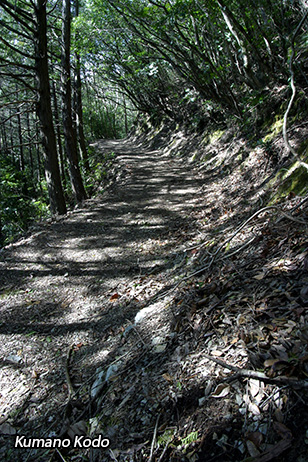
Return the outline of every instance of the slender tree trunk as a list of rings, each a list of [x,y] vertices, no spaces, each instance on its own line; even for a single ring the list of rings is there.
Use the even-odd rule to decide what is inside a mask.
[[[78,161],[77,141],[76,132],[73,125],[72,114],[71,88],[70,49],[70,29],[71,23],[70,0],[63,0],[62,17],[62,54],[61,58],[62,68],[62,86],[63,126],[65,142],[65,148],[69,166],[70,177],[75,198],[78,203],[86,199],[86,193],[84,188]]]
[[[40,145],[38,142],[40,138],[39,133],[39,128],[37,122],[36,124],[36,138],[37,142],[36,147],[37,165],[38,165],[37,179],[39,186],[39,190],[42,196],[43,192],[42,185],[42,179],[44,176],[43,167],[42,169],[40,150]]]
[[[18,130],[19,148],[20,152],[19,165],[20,170],[23,172],[25,171],[25,166],[24,151],[23,146],[22,129],[21,118],[20,113],[17,114]]]
[[[83,118],[82,97],[82,85],[80,71],[81,66],[80,63],[80,56],[78,52],[75,53],[75,113],[76,127],[80,149],[81,155],[86,170],[88,173],[90,169],[88,155],[85,139],[84,132]],[[79,0],[75,0],[75,16],[78,17],[79,15]]]
[[[82,88],[80,72],[80,57],[78,53],[75,53],[75,90],[76,104],[75,111],[76,123],[76,127],[80,149],[82,159],[83,159],[85,169],[89,172],[90,169],[87,149],[85,139],[83,125],[83,121],[82,98]]]
[[[29,152],[30,163],[31,173],[32,177],[34,177],[34,170],[33,153],[31,141],[32,136],[31,136],[30,117],[29,112],[27,112],[27,130],[28,134]]]
[[[35,60],[37,86],[38,90],[37,111],[38,118],[40,122],[40,127],[45,156],[45,173],[49,195],[51,212],[55,214],[66,214],[66,206],[61,182],[57,152],[55,135],[52,114],[49,76],[47,50],[47,34],[46,5],[46,0],[37,0],[35,9],[36,17]]]
[[[25,165],[24,150],[22,132],[22,128],[21,117],[20,113],[17,114],[18,128],[18,134],[20,150],[19,167],[20,169],[24,174],[25,170]],[[22,192],[24,196],[28,195],[28,188],[26,176],[23,176],[22,181]]]
[[[4,241],[4,236],[2,230],[1,215],[0,218],[0,247],[3,245]]]
[[[52,91],[54,106],[54,115],[56,127],[56,133],[58,145],[59,158],[60,162],[60,169],[62,181],[63,185],[67,185],[66,184],[65,165],[64,160],[62,145],[61,138],[60,124],[60,120],[56,90],[56,86],[54,80],[52,83]]]
[[[15,156],[14,149],[12,148],[14,145],[14,141],[13,134],[15,130],[14,131],[13,124],[12,113],[11,108],[9,112],[10,116],[9,127],[10,138],[11,150],[10,148],[11,154],[11,158],[13,163],[15,163]]]
[[[1,150],[6,153],[7,151],[8,146],[7,139],[6,127],[3,121],[1,124]]]
[[[125,130],[125,134],[127,138],[128,132],[128,122],[127,109],[125,95],[123,99],[124,109],[124,114]]]

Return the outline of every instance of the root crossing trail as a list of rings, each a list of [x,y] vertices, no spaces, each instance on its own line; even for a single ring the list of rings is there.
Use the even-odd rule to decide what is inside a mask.
[[[96,368],[105,362],[110,363],[121,344],[121,334],[127,325],[134,322],[135,316],[151,298],[169,286],[172,271],[183,259],[182,244],[198,234],[191,212],[199,207],[201,180],[181,162],[163,155],[161,151],[148,151],[125,142],[101,141],[95,147],[103,153],[107,151],[116,153],[120,179],[101,196],[87,201],[80,207],[59,220],[38,225],[33,234],[3,249],[0,254],[1,299],[0,352],[2,363],[0,371],[1,389],[1,422],[14,432],[43,436],[60,431],[68,393],[65,369],[67,349],[74,344],[74,367],[71,373],[75,388],[89,391]],[[4,437],[3,453],[7,450],[8,437]]]

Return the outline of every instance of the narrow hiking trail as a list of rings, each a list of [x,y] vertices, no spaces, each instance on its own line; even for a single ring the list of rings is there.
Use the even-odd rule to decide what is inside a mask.
[[[225,145],[213,146],[220,162],[195,168],[162,149],[155,150],[126,141],[97,141],[95,151],[115,153],[115,182],[100,195],[87,201],[64,217],[37,224],[30,235],[0,250],[0,410],[0,459],[10,461],[138,461],[239,461],[249,456],[265,460],[298,460],[305,451],[305,432],[298,429],[308,428],[302,391],[308,371],[306,332],[308,297],[307,203],[297,209],[297,222],[264,215],[232,238],[230,257],[226,254],[194,278],[186,277],[205,264],[210,254],[207,247],[199,244],[208,241],[211,253],[257,208],[263,191],[265,173],[259,150],[242,159],[234,147],[241,149],[240,139],[231,144],[227,138]],[[29,449],[13,447],[16,435],[32,438],[89,436],[93,438],[99,434],[110,440],[110,448]],[[260,381],[252,374],[270,367],[269,376]],[[293,393],[288,381],[297,379],[297,390]],[[243,380],[244,369],[253,375]],[[301,203],[295,198],[286,207]]]
[[[42,419],[52,423],[54,417],[65,404],[68,393],[65,374],[66,355],[70,345],[79,345],[75,354],[77,377],[73,379],[80,385],[84,381],[89,387],[95,369],[113,353],[114,345],[105,346],[105,339],[129,323],[133,323],[136,314],[147,301],[165,287],[167,274],[183,256],[177,248],[179,235],[185,235],[185,241],[197,233],[189,214],[198,207],[200,183],[193,171],[189,172],[181,162],[170,159],[157,151],[150,152],[123,142],[106,141],[98,143],[97,148],[103,152],[110,151],[116,153],[121,179],[101,197],[86,201],[82,207],[55,221],[38,225],[34,233],[1,251],[1,296],[0,355],[2,359],[1,376],[1,415],[3,423],[15,411],[17,427],[22,427],[24,433],[36,427],[39,435]],[[54,423],[58,431],[59,422]],[[153,279],[153,273],[160,275]]]

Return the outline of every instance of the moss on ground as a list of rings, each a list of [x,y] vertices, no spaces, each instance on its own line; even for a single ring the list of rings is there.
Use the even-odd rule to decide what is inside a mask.
[[[269,185],[269,186],[273,186],[275,183],[279,183],[278,188],[273,198],[271,199],[270,204],[278,202],[282,199],[288,196],[292,193],[298,196],[304,196],[308,191],[308,172],[305,167],[300,165],[298,161],[296,161],[287,169],[281,169]]]

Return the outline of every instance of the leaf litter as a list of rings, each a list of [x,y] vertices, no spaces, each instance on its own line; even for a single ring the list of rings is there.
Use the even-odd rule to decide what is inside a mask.
[[[260,213],[234,234],[257,210],[257,202],[241,202],[248,185],[256,197],[262,180],[251,169],[243,176],[239,167],[214,181],[206,170],[187,169],[184,161],[125,142],[99,142],[96,149],[116,151],[116,173],[126,166],[124,172],[106,192],[71,212],[67,218],[39,224],[30,236],[1,250],[1,366],[1,403],[0,432],[2,460],[131,461],[275,461],[306,461],[308,425],[307,411],[308,337],[307,319],[308,285],[307,203],[293,196],[283,205],[284,215],[273,209]],[[29,449],[13,448],[16,434],[40,438],[50,436],[74,439],[75,435],[102,436],[110,440],[109,448]],[[295,207],[297,222],[288,219]]]

